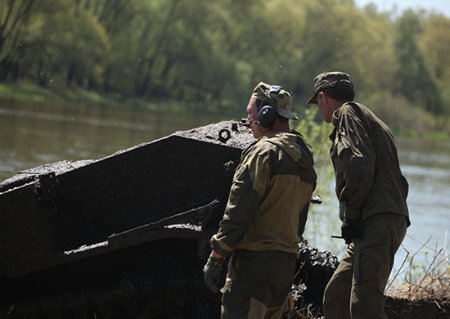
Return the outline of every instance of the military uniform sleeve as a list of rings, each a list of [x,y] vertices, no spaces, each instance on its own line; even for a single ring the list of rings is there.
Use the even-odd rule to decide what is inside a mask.
[[[306,223],[308,216],[309,208],[310,204],[309,203],[306,205],[305,206],[300,214],[298,232],[296,233],[302,237],[305,229]]]
[[[254,221],[258,217],[260,201],[266,190],[270,177],[269,167],[267,158],[267,154],[260,154],[253,152],[249,152],[242,160],[235,173],[227,204],[225,210],[218,232],[212,237],[211,242],[212,247],[215,251],[224,256],[228,256],[233,251],[235,246],[243,236],[246,230]]]
[[[344,185],[338,195],[340,202],[345,204],[344,218],[355,219],[359,219],[361,214],[361,208],[373,184],[375,161],[375,155],[373,149],[371,140],[368,134],[369,129],[362,119],[356,114],[355,109],[350,106],[346,106],[341,113],[337,125],[337,136],[336,147],[338,157],[342,160],[343,180]]]

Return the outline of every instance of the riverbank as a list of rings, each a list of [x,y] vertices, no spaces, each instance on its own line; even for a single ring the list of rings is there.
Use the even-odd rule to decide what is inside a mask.
[[[15,84],[7,83],[0,83],[0,98],[10,98],[22,101],[47,102],[54,104],[66,104],[86,106],[95,106],[125,109],[137,109],[158,112],[162,111],[160,105],[164,105],[163,113],[173,114],[194,115],[199,113],[197,106],[187,104],[179,101],[149,101],[142,98],[132,97],[124,97],[117,94],[103,94],[98,92],[90,91],[78,88],[70,88],[53,85],[46,87],[41,87],[31,83],[25,82]],[[218,112],[214,112],[214,110],[208,109],[208,115],[223,115],[227,111],[223,109]],[[233,114],[227,114],[232,116]]]
[[[125,98],[113,95],[108,95],[76,88],[71,89],[54,86],[50,86],[46,88],[29,83],[24,82],[18,84],[0,83],[0,98],[13,98],[18,100],[39,102],[64,103],[98,106],[105,106],[127,108],[136,108],[152,110],[156,109],[156,105],[144,100],[135,98],[136,99]]]
[[[60,87],[53,85],[46,88],[41,87],[34,84],[24,82],[19,84],[4,83],[0,83],[0,98],[11,98],[16,100],[68,104],[90,106],[98,106],[127,109],[136,109],[161,112],[160,104],[164,104],[164,112],[169,114],[196,115],[199,113],[198,107],[186,104],[179,101],[163,101],[153,102],[140,98],[132,98],[109,94],[102,94],[77,88],[72,88]],[[450,117],[435,117],[428,113],[418,110],[410,108],[402,103],[395,103],[396,108],[388,107],[374,110],[391,128],[397,136],[418,138],[418,137],[430,140],[443,140],[450,141],[450,127],[446,124],[450,122]],[[239,118],[241,114],[235,114],[231,111],[227,113],[227,109],[223,108],[219,111],[209,108],[207,112],[211,115],[226,115],[232,118]],[[379,105],[376,100],[368,98],[368,105]]]

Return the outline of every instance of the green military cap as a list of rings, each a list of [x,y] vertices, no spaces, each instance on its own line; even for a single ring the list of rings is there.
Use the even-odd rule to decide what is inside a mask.
[[[252,97],[257,99],[263,101],[263,105],[269,105],[275,108],[279,115],[285,118],[289,119],[298,120],[298,117],[290,110],[292,103],[292,98],[290,93],[285,90],[280,86],[276,85],[271,85],[263,82],[259,82],[256,86],[253,91]]]
[[[342,72],[334,71],[336,72],[328,72],[322,73],[318,75],[314,78],[314,91],[313,96],[307,101],[308,105],[310,103],[317,104],[317,94],[321,91],[328,89],[349,89],[353,90],[353,83],[351,82],[349,74]]]

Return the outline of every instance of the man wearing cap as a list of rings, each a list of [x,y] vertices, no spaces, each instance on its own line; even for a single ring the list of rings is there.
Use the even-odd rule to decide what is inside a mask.
[[[211,254],[203,270],[206,284],[214,292],[219,292],[219,279],[225,258],[230,256],[227,276],[224,287],[220,290],[223,294],[222,299],[221,319],[234,318],[280,318],[293,281],[298,250],[298,236],[303,233],[310,199],[316,184],[316,174],[313,168],[313,157],[311,148],[300,134],[290,130],[289,119],[298,119],[290,110],[291,102],[291,95],[281,87],[260,82],[255,88],[247,106],[246,125],[250,127],[256,140],[244,151],[233,178],[233,182],[224,214],[218,231],[211,239]]]
[[[401,171],[393,136],[388,127],[372,112],[362,104],[353,102],[355,92],[348,74],[341,72],[326,72],[314,77],[314,95],[307,101],[317,105],[325,121],[333,124],[334,128],[330,136],[332,144],[330,151],[336,178],[336,192],[339,202],[339,215],[341,222],[341,234],[348,246],[345,255],[325,289],[324,298],[324,308],[325,318],[354,319],[387,318],[384,309],[384,290],[393,265],[394,256],[402,241],[410,224],[406,200],[408,192],[408,184]]]

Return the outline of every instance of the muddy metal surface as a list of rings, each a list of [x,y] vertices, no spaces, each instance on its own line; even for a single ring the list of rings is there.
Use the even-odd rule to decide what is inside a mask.
[[[209,238],[217,229],[226,203],[234,171],[239,161],[242,150],[254,140],[247,129],[229,120],[186,131],[177,132],[164,138],[127,149],[98,160],[62,161],[26,170],[0,183],[0,318],[188,318],[207,319],[220,317],[220,295],[211,293],[204,284],[201,270],[209,253]],[[320,313],[323,290],[338,263],[337,258],[326,252],[319,252],[303,241],[299,247],[298,275],[295,280],[299,287],[292,292],[295,307],[309,307],[316,315]]]
[[[217,311],[217,297],[209,295],[202,282],[201,266],[206,259],[208,237],[217,226],[226,203],[233,173],[239,161],[242,150],[254,140],[248,130],[231,122],[223,122],[191,130],[175,133],[165,138],[124,150],[102,159],[73,162],[64,161],[35,168],[22,172],[0,183],[0,294],[1,310],[10,318],[29,318],[33,316],[49,316],[57,318],[82,317],[90,312],[106,318],[136,318],[150,311],[153,318],[211,318],[210,314]]]
[[[234,171],[243,147],[251,142],[251,135],[245,131],[235,131],[226,142],[219,141],[219,130],[232,126],[229,122],[173,134],[165,138],[120,152],[99,160],[78,162],[60,162],[22,172],[0,184],[0,205],[2,209],[0,219],[0,251],[3,257],[0,261],[0,276],[10,277],[43,269],[65,260],[67,256],[66,252],[104,242],[109,236],[160,220],[165,217],[199,207],[218,199],[217,214],[224,207]]]
[[[0,318],[219,318],[220,296],[211,293],[203,283],[202,268],[209,253],[209,238],[217,229],[227,200],[232,178],[242,152],[253,140],[250,130],[231,121],[226,121],[172,134],[164,138],[127,149],[98,160],[64,161],[44,165],[24,171],[0,183]],[[308,297],[303,302],[320,302],[318,298]]]

